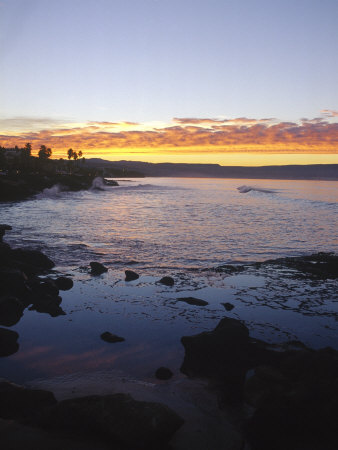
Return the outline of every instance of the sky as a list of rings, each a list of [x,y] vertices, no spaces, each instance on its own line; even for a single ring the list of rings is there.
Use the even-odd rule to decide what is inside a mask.
[[[66,157],[66,149],[82,150],[85,156],[148,161],[213,162],[225,165],[254,165],[300,163],[338,163],[338,0],[116,0],[0,0],[0,145],[11,146],[32,142],[35,152],[43,143],[52,148],[54,157]]]

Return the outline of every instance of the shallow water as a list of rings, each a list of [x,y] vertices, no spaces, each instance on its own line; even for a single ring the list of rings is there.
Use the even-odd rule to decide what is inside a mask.
[[[105,191],[86,191],[70,193],[53,190],[36,199],[14,204],[1,206],[1,222],[14,224],[14,230],[8,237],[8,241],[14,244],[39,246],[59,264],[78,266],[95,258],[119,267],[132,262],[137,262],[140,268],[160,267],[175,268],[207,267],[235,260],[254,261],[289,255],[297,255],[318,251],[338,251],[338,182],[310,181],[243,180],[164,178],[146,178],[120,182],[120,187],[107,187]],[[241,194],[236,188],[245,185],[253,190]]]
[[[20,382],[65,375],[119,371],[125,376],[153,382],[155,370],[160,366],[170,366],[176,380],[183,377],[179,370],[185,353],[179,339],[184,335],[193,334],[214,328],[222,317],[227,316],[244,320],[253,336],[277,343],[292,339],[299,339],[316,348],[330,345],[338,349],[338,298],[336,281],[295,278],[293,272],[270,266],[258,268],[248,265],[245,271],[235,275],[213,272],[214,266],[235,261],[259,261],[269,258],[300,255],[320,251],[338,251],[337,226],[338,182],[308,181],[183,179],[159,179],[120,181],[121,187],[107,187],[105,191],[66,193],[55,189],[26,202],[1,205],[1,222],[11,224],[14,230],[6,235],[6,240],[13,245],[40,248],[57,262],[56,270],[71,275],[76,283],[71,291],[61,292],[63,300],[61,305],[67,315],[54,318],[26,309],[21,321],[13,327],[19,334],[20,349],[16,354],[0,360],[1,376]],[[101,261],[109,267],[108,273],[93,278],[86,269],[91,260]],[[99,338],[105,330],[125,337],[125,343],[108,344]],[[176,298],[191,296],[208,301],[208,306],[200,307],[178,302]],[[128,283],[124,282],[124,270],[129,267],[141,274],[140,279]],[[172,275],[176,285],[171,288],[156,283],[162,275]],[[235,308],[228,313],[222,305],[230,301]],[[241,194],[236,188],[242,186],[250,187]]]

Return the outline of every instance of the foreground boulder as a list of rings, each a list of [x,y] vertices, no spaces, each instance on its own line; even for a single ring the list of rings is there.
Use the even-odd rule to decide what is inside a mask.
[[[59,290],[65,290],[63,291],[70,290],[73,286],[73,281],[72,279],[67,277],[62,276],[60,277],[59,277],[55,280],[54,281]]]
[[[17,340],[19,337],[18,333],[12,330],[9,330],[4,328],[0,328],[0,357],[7,356],[11,355],[17,352],[19,348],[19,343],[18,345]]]
[[[44,417],[42,422],[45,427],[55,428],[76,429],[81,433],[91,433],[103,440],[113,443],[121,444],[127,449],[159,449],[170,440],[173,435],[183,424],[183,420],[174,412],[164,405],[156,403],[137,401],[127,394],[115,394],[102,396],[90,396],[62,401],[52,408]]]
[[[54,262],[43,253],[37,250],[30,250],[18,248],[11,251],[11,256],[12,264],[21,269],[27,275],[35,274],[50,270],[55,266]]]
[[[328,348],[315,351],[304,346],[296,351],[286,351],[280,363],[274,367],[261,366],[256,368],[253,376],[245,384],[245,397],[246,401],[257,408],[246,427],[247,436],[254,450],[268,450],[301,449],[316,450],[322,448],[326,450],[338,448],[337,412],[338,408],[338,352]]]
[[[156,378],[162,380],[167,380],[173,377],[173,373],[169,368],[163,367],[161,367],[157,369],[155,373]]]
[[[9,327],[15,325],[19,321],[23,314],[24,309],[24,305],[15,297],[7,296],[9,297],[0,298],[0,325]]]
[[[225,400],[230,402],[241,400],[246,373],[250,369],[264,362],[273,362],[279,358],[278,352],[271,351],[267,345],[260,341],[249,338],[249,330],[241,321],[230,318],[223,318],[213,331],[205,332],[192,336],[188,336],[182,337],[181,341],[185,349],[185,355],[183,363],[181,367],[181,371],[188,376],[209,378],[222,384],[222,388]]]
[[[60,306],[62,299],[60,296],[55,296],[47,294],[41,295],[32,298],[32,304],[28,310],[34,310],[40,313],[48,313],[51,317],[55,317],[66,314]]]
[[[8,382],[0,382],[0,417],[4,419],[27,419],[32,420],[33,416],[42,413],[45,408],[53,406],[57,403],[53,393],[49,391],[28,389]]]

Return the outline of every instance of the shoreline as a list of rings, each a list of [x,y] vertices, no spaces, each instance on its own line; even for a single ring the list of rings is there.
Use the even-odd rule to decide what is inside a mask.
[[[221,366],[215,367],[210,366],[210,356],[214,351],[215,357],[215,361],[227,361],[227,367],[230,361],[230,366],[236,370],[241,370],[242,365],[245,360],[246,346],[253,346],[254,351],[250,351],[249,354],[256,354],[255,361],[250,357],[245,366],[245,373],[250,366],[256,367],[256,375],[249,377],[249,388],[246,381],[244,387],[240,387],[238,392],[241,393],[243,388],[246,396],[246,401],[254,402],[256,409],[259,413],[264,415],[266,408],[269,408],[271,404],[271,397],[270,398],[270,403],[265,400],[260,407],[259,404],[266,395],[272,397],[274,402],[279,401],[283,401],[275,398],[275,391],[282,392],[284,396],[289,396],[287,388],[285,388],[285,381],[281,383],[281,379],[287,375],[283,371],[284,361],[280,367],[281,361],[279,356],[275,362],[275,356],[277,350],[279,355],[285,355],[282,359],[287,361],[290,358],[300,376],[304,377],[305,375],[300,375],[299,361],[304,361],[305,357],[312,363],[319,358],[319,367],[316,367],[320,374],[319,379],[315,379],[317,386],[319,380],[326,377],[326,383],[328,375],[327,370],[324,375],[321,371],[325,369],[325,360],[331,364],[336,364],[337,354],[333,349],[329,352],[317,351],[312,350],[300,343],[294,342],[290,348],[286,347],[272,347],[268,344],[258,340],[251,338],[247,339],[248,333],[245,329],[242,321],[234,318],[228,319],[228,324],[226,327],[227,331],[224,336],[220,335],[208,351],[208,362],[204,361],[203,353],[202,349],[204,346],[203,340],[199,342],[197,347],[198,359],[198,363],[194,358],[194,350],[191,350],[184,344],[186,348],[183,366],[183,371],[189,378],[173,376],[172,380],[152,383],[150,379],[140,384],[137,377],[133,381],[133,377],[129,378],[123,375],[120,378],[120,382],[118,376],[112,376],[106,384],[109,388],[105,391],[104,374],[101,372],[101,380],[98,376],[98,373],[94,371],[86,373],[85,372],[76,379],[70,377],[67,383],[67,376],[60,377],[57,390],[59,390],[58,398],[62,399],[66,397],[81,396],[85,394],[98,394],[105,395],[109,394],[113,391],[131,392],[136,399],[148,401],[154,399],[158,402],[162,400],[167,403],[175,409],[175,403],[170,400],[171,396],[177,400],[182,395],[183,397],[176,404],[178,414],[181,407],[181,414],[185,415],[186,422],[181,431],[178,431],[172,443],[175,449],[181,449],[188,448],[186,439],[192,439],[192,435],[196,435],[196,427],[191,428],[190,420],[197,419],[197,415],[199,418],[199,427],[203,429],[204,441],[204,446],[206,441],[211,439],[211,435],[215,433],[215,423],[218,427],[222,423],[222,433],[219,437],[222,442],[219,442],[220,446],[224,441],[226,434],[232,443],[226,448],[233,449],[240,449],[243,442],[243,436],[250,437],[253,449],[262,449],[261,442],[257,444],[256,440],[258,439],[257,435],[247,435],[248,431],[243,431],[242,427],[253,420],[257,420],[257,415],[253,414],[250,419],[244,414],[245,408],[243,410],[244,404],[236,400],[235,402],[237,405],[234,411],[233,400],[229,399],[225,386],[232,386],[232,392],[234,387],[233,382],[229,379],[224,385],[224,377],[229,377],[229,373]],[[281,266],[283,270],[288,269],[296,275],[298,273],[298,277],[299,283],[304,277],[313,283],[311,280],[317,280],[319,285],[327,275],[336,277],[337,273],[332,271],[336,266],[336,260],[331,258],[338,258],[325,254],[318,254],[303,258],[287,258],[271,261],[267,261],[264,270],[271,271],[274,267]],[[218,268],[218,274],[223,274],[227,279],[238,276],[246,271],[241,266],[235,267],[232,265],[223,265]],[[211,340],[215,335],[217,327],[212,332],[213,326],[207,326],[207,331],[202,334],[190,333],[190,338],[183,338],[181,342],[193,342],[197,340],[204,339],[204,336],[210,336]],[[210,380],[213,385],[217,387],[216,391],[212,391],[207,394],[208,391],[205,391],[205,384],[200,384],[197,380],[197,391],[193,386],[196,382],[190,379],[190,377],[201,379],[205,378]],[[52,377],[49,383],[47,379],[33,382],[35,388],[49,389],[53,391],[53,384],[58,379]],[[132,286],[128,287],[134,293],[141,289],[143,285],[148,290],[147,283],[154,283],[149,279],[143,279],[141,277],[140,281],[131,282]],[[92,281],[93,286],[99,286],[102,281],[110,279],[108,275],[99,275],[97,279],[95,275],[87,274],[85,278]],[[183,308],[183,310],[187,307],[189,311],[203,310],[204,306],[191,306],[187,305],[183,302],[177,302],[177,308]],[[222,343],[222,349],[227,348],[227,352],[221,358],[217,349],[219,345],[218,338]],[[206,421],[206,416],[203,416],[207,403],[209,406],[207,409],[214,419],[210,422]],[[192,397],[184,399],[185,391],[190,389],[189,386],[191,386],[191,393]],[[114,289],[118,292],[125,290],[124,283],[121,283],[121,289],[116,284]],[[219,313],[218,318],[232,315],[223,308],[223,314]],[[305,379],[301,384],[302,388],[306,387],[309,382],[311,387],[313,382]],[[235,424],[231,426],[224,416],[230,417],[233,422],[237,424],[237,432]],[[72,392],[74,382],[79,386],[85,386],[80,388],[76,392]],[[325,396],[325,402],[319,400],[318,407],[322,408],[326,405],[327,401]],[[265,417],[264,421],[256,426],[257,429],[264,428],[264,422],[269,419]],[[165,286],[159,290],[164,292],[162,293],[170,292],[170,287]],[[264,380],[265,392],[262,398],[261,386],[262,380]],[[294,383],[292,376],[286,384],[287,385],[291,384],[294,389]],[[239,379],[243,380],[243,376],[236,372],[235,380]],[[266,370],[266,364],[270,365],[272,360],[274,360],[270,370]],[[90,286],[88,284],[83,284],[81,289],[86,289]],[[222,407],[218,410],[217,403],[217,397]],[[317,416],[307,419],[319,421]],[[222,383],[217,373],[221,369],[221,374]],[[178,295],[184,296],[179,292],[185,292],[178,288]],[[230,348],[226,342],[229,338],[231,342]],[[302,405],[295,404],[294,411]],[[126,329],[123,335],[129,339],[129,332],[126,336]],[[106,344],[107,348],[111,345],[122,345],[120,344]],[[239,361],[235,355],[242,355]],[[48,273],[44,273],[43,278],[48,277]],[[240,334],[236,335],[238,325]],[[234,312],[239,308],[236,303]],[[95,390],[98,386],[98,382],[100,387],[96,393]],[[258,367],[265,367],[264,372]],[[214,406],[210,409],[210,405],[210,401]],[[301,401],[304,403],[309,396]],[[262,262],[257,266],[262,268]],[[334,264],[332,267],[330,264],[331,260]],[[41,280],[40,285],[46,282]],[[200,291],[197,296],[202,296]],[[41,312],[47,312],[42,308]],[[200,398],[204,398],[201,404]],[[204,429],[202,425],[205,419]],[[227,430],[224,436],[223,430]],[[72,287],[69,292],[71,296]],[[64,292],[67,298],[68,293]],[[23,261],[20,262],[22,268]],[[333,391],[329,393],[333,395],[334,387]],[[38,316],[35,320],[39,321]],[[298,281],[296,276],[295,282]],[[217,321],[216,317],[213,322]],[[174,277],[178,283],[176,276]],[[255,347],[258,343],[259,347]],[[233,349],[237,349],[235,353]],[[206,404],[202,404],[204,400]],[[243,404],[239,409],[239,405]],[[219,419],[215,418],[219,415]],[[238,429],[239,422],[241,424]],[[47,272],[53,267],[50,267]],[[150,293],[151,297],[154,294]],[[207,372],[204,371],[207,367]],[[62,394],[62,389],[65,392]],[[217,446],[212,447],[217,449]],[[203,397],[205,394],[207,398]],[[210,432],[212,428],[214,431]],[[192,336],[195,334],[195,338]],[[322,423],[320,426],[324,426]],[[1,244],[3,249],[3,244]]]

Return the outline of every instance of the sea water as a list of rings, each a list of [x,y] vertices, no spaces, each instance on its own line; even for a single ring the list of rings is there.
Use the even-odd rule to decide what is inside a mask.
[[[338,298],[336,281],[294,277],[291,272],[267,266],[262,268],[251,266],[251,262],[287,256],[299,256],[319,252],[338,252],[338,181],[304,181],[162,178],[119,180],[119,186],[78,192],[65,192],[58,187],[45,191],[33,199],[17,203],[1,204],[1,222],[12,225],[13,229],[4,239],[12,245],[40,249],[56,262],[56,272],[71,276],[75,282],[71,291],[61,292],[64,315],[53,318],[48,315],[26,309],[22,318],[12,329],[19,333],[19,352],[0,361],[0,375],[20,383],[45,378],[72,376],[78,373],[96,374],[109,372],[145,381],[154,380],[154,371],[161,366],[170,366],[176,378],[181,376],[179,369],[184,357],[184,350],[180,342],[180,337],[213,329],[224,316],[243,320],[253,336],[275,343],[298,339],[315,348],[329,345],[338,349]],[[238,274],[219,273],[213,269],[225,263],[248,263],[246,270]],[[94,278],[88,270],[89,261],[100,261],[109,268],[109,272]],[[122,343],[108,344],[99,338],[105,330],[126,338]],[[209,302],[205,307],[189,305],[177,299],[190,296]],[[128,268],[138,272],[141,278],[132,282],[124,282],[124,270]],[[172,276],[176,282],[172,288],[157,283],[164,275]],[[225,310],[223,303],[230,303],[235,307],[230,311]]]

